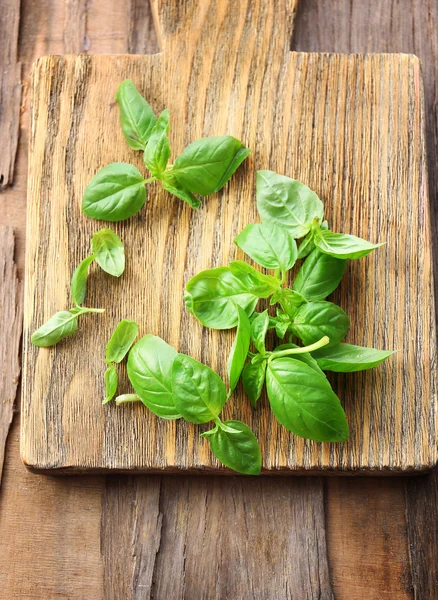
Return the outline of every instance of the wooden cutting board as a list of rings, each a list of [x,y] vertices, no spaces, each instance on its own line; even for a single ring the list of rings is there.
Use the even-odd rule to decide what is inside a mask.
[[[437,458],[436,344],[425,145],[423,95],[419,60],[411,55],[338,55],[289,52],[289,27],[294,12],[291,1],[173,1],[153,3],[163,53],[152,56],[71,56],[42,58],[34,66],[28,209],[21,451],[25,464],[33,470],[55,472],[103,471],[107,470],[228,473],[209,453],[207,441],[199,437],[202,428],[183,422],[160,421],[140,405],[102,407],[105,344],[120,318],[137,319],[142,334],[150,332],[222,373],[235,333],[206,330],[184,308],[183,291],[186,282],[201,269],[222,265],[242,256],[232,240],[247,223],[257,220],[254,187],[257,169],[272,169],[306,183],[323,198],[331,228],[388,244],[362,260],[349,262],[344,280],[333,298],[352,317],[347,342],[400,350],[394,357],[372,371],[330,377],[343,404],[351,427],[351,440],[344,444],[320,444],[292,436],[273,419],[265,396],[255,412],[240,388],[224,410],[224,418],[239,418],[252,426],[261,444],[265,473],[332,472],[407,472],[432,468]],[[113,226],[126,245],[127,269],[119,281],[95,269],[89,279],[88,305],[106,308],[106,315],[86,315],[77,334],[53,348],[39,349],[30,345],[30,334],[56,311],[70,307],[69,283],[74,266],[87,254],[91,234],[105,224],[85,218],[80,209],[84,188],[96,171],[112,161],[131,162],[142,170],[142,156],[127,147],[118,124],[118,110],[113,101],[117,85],[129,76],[157,112],[168,106],[172,120],[170,138],[175,157],[186,144],[201,136],[231,134],[243,140],[254,152],[222,192],[211,196],[197,213],[153,184],[148,188],[149,202],[139,215]],[[131,391],[123,372],[118,393]]]

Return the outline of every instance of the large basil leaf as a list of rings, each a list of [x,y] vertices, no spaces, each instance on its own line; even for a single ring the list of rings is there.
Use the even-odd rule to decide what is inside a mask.
[[[268,365],[266,379],[268,398],[274,414],[280,423],[290,431],[300,436],[320,442],[334,442],[347,440],[349,433],[345,414],[339,400],[326,378],[318,374],[312,367],[295,358],[284,357],[273,360]]]
[[[216,329],[227,329],[235,327],[237,323],[237,318],[236,304],[243,308],[248,315],[252,313],[258,301],[258,296],[253,292],[248,290],[246,282],[233,275],[228,267],[220,267],[214,269],[206,270],[199,273],[188,282],[184,296],[185,303],[188,310],[197,317],[204,326]]]
[[[131,148],[138,150],[144,150],[154,127],[156,122],[155,116],[151,107],[138,91],[131,80],[128,79],[121,83],[117,90],[115,98],[119,106],[120,112],[120,124],[126,141]]]
[[[279,268],[285,271],[292,268],[297,258],[297,246],[295,240],[288,229],[282,227],[274,222],[269,222],[258,224],[249,224],[243,230],[234,240],[235,244],[256,262],[262,266],[269,269],[275,269]]]
[[[323,301],[317,302],[310,302],[301,306],[295,315],[292,326],[294,333],[303,341],[306,346],[319,341],[323,336],[327,336],[331,339],[329,345],[334,345],[340,342],[347,332],[350,322],[349,318],[343,310],[335,304]]]
[[[118,376],[117,371],[114,365],[109,365],[105,372],[104,378],[105,380],[105,397],[102,403],[105,404],[111,401],[115,395],[117,391],[118,383]]]
[[[323,253],[319,250],[315,248],[309,255],[302,265],[293,284],[293,289],[312,301],[317,301],[325,298],[338,287],[344,273],[346,266],[346,261]]]
[[[169,114],[166,108],[160,115],[150,137],[144,153],[144,161],[147,168],[151,171],[152,175],[159,178],[165,170],[171,154],[170,144],[167,135],[169,128]]]
[[[109,363],[120,363],[126,355],[134,342],[138,334],[138,324],[134,321],[125,319],[120,321],[107,344],[106,349],[106,361]]]
[[[111,229],[103,229],[93,234],[91,242],[92,250],[98,265],[107,273],[118,278],[124,272],[125,266],[125,257],[123,244],[119,237]]]
[[[270,318],[266,309],[265,311],[259,314],[251,323],[251,337],[254,344],[259,353],[264,354],[266,351],[265,344],[265,340],[266,336],[269,326],[270,322]]]
[[[96,257],[92,255],[85,258],[76,268],[73,274],[71,282],[71,293],[72,299],[74,304],[79,305],[84,301],[86,294],[86,285],[88,270],[90,265]]]
[[[229,267],[233,275],[239,278],[246,286],[249,291],[255,294],[260,298],[266,298],[273,294],[280,286],[280,282],[277,278],[262,273],[243,261],[236,260],[230,263]]]
[[[274,222],[281,226],[289,228],[291,235],[295,238],[300,238],[306,235],[310,229],[315,219],[322,220],[324,211],[322,202],[312,190],[300,182],[278,174],[272,171],[258,171],[256,184],[257,208],[264,222]]]
[[[48,347],[54,345],[64,338],[73,334],[77,331],[78,325],[78,316],[75,312],[65,311],[61,311],[56,313],[43,325],[35,332],[32,334],[31,339],[32,344],[41,347]]]
[[[159,417],[167,419],[176,419],[182,416],[176,407],[172,386],[172,365],[177,354],[176,350],[157,336],[147,334],[135,344],[128,356],[127,369],[129,378],[136,392],[148,409]]]
[[[162,180],[162,188],[189,204],[192,208],[197,209],[201,206],[201,200],[189,191],[184,189],[179,183],[175,177],[170,184],[168,181]]]
[[[264,383],[267,364],[267,359],[262,357],[261,355],[256,355],[244,368],[242,376],[243,388],[250,401],[254,408],[257,402],[260,397]]]
[[[82,210],[88,216],[95,219],[115,222],[129,218],[142,208],[146,200],[145,180],[141,174],[134,166],[124,163],[112,163],[99,171],[92,179],[86,188],[82,203]]]
[[[171,172],[183,187],[195,193],[206,195],[219,191],[227,182],[250,152],[240,141],[231,136],[220,136],[199,139],[188,146],[181,155],[177,157]]]
[[[230,388],[229,395],[233,392],[238,382],[247,357],[251,339],[251,326],[247,314],[241,307],[237,305],[238,321],[236,336],[232,346],[229,358],[227,364],[227,368]]]
[[[385,244],[386,243],[373,244],[361,238],[347,234],[334,233],[328,230],[320,230],[316,232],[314,237],[315,245],[324,253],[340,259],[358,259],[368,254],[373,250]]]
[[[321,349],[312,353],[320,368],[325,370],[337,372],[355,372],[370,369],[378,365],[394,353],[394,351],[390,351],[378,350],[373,348],[363,347],[345,343],[341,343],[334,346],[321,348]]]
[[[240,421],[234,420],[230,420],[223,423],[210,432],[206,432],[202,435],[209,440],[211,450],[216,457],[226,466],[237,472],[250,475],[258,475],[261,470],[261,454],[258,442],[254,434],[248,426]]]
[[[178,354],[173,362],[172,375],[172,383],[176,406],[183,418],[192,423],[201,424],[215,419],[221,411],[226,401],[227,396],[225,384],[219,376],[209,367],[184,354]]]

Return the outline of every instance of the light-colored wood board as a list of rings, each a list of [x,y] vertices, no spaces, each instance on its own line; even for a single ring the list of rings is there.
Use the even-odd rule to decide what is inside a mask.
[[[233,334],[204,331],[183,308],[182,287],[200,269],[226,263],[236,255],[231,239],[246,223],[256,219],[253,186],[255,169],[272,168],[306,182],[325,200],[327,217],[335,229],[389,242],[386,247],[361,262],[351,262],[340,290],[334,296],[353,318],[348,341],[401,350],[391,361],[371,372],[332,378],[347,411],[351,427],[351,442],[342,445],[316,444],[291,436],[272,419],[265,399],[255,415],[241,394],[225,409],[225,417],[238,416],[254,427],[262,446],[265,472],[412,470],[428,468],[436,462],[435,381],[435,336],[420,67],[417,58],[406,55],[382,56],[349,56],[288,53],[287,34],[274,28],[273,10],[245,12],[245,6],[220,15],[211,8],[186,15],[193,27],[170,29],[167,6],[162,9],[160,39],[165,53],[150,57],[47,58],[37,63],[34,74],[34,121],[31,148],[28,273],[25,349],[29,375],[25,377],[22,451],[25,462],[34,469],[207,470],[221,470],[194,428],[186,423],[161,423],[139,406],[123,409],[99,406],[104,387],[99,357],[118,318],[134,317],[143,331],[158,334],[171,343],[223,373]],[[151,185],[148,205],[140,215],[115,227],[127,247],[128,269],[121,281],[110,282],[115,294],[106,294],[110,279],[96,273],[91,278],[89,303],[107,308],[106,318],[90,317],[78,335],[50,350],[37,350],[28,343],[31,331],[58,309],[69,306],[68,287],[73,266],[84,257],[90,235],[99,225],[82,217],[79,206],[85,185],[94,172],[112,160],[125,160],[141,166],[141,158],[126,148],[117,127],[118,115],[111,101],[118,82],[130,75],[158,111],[168,105],[174,120],[171,139],[175,154],[196,137],[227,132],[242,138],[255,152],[223,192],[210,198],[196,214]],[[217,52],[226,43],[240,48],[235,61],[219,61]],[[111,133],[111,143],[91,132],[90,123],[103,123]],[[176,63],[171,56],[197,38],[197,48]],[[247,22],[263,22],[256,41]]]

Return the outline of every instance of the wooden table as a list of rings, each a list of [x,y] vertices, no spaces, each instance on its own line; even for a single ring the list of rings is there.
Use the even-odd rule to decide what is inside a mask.
[[[28,474],[19,457],[19,417],[17,413],[9,433],[0,496],[0,599],[169,599],[283,599],[432,600],[438,597],[438,474],[408,478],[295,477],[246,479],[241,477],[124,476],[53,478]],[[147,0],[116,2],[109,0],[21,0],[3,0],[0,33],[3,47],[0,56],[2,152],[0,167],[4,189],[0,195],[0,224],[13,226],[16,236],[16,259],[19,277],[23,275],[25,236],[26,181],[29,103],[28,85],[30,65],[38,56],[56,53],[145,53],[157,51],[157,40]],[[425,83],[430,192],[434,237],[438,234],[438,35],[438,3],[434,0],[300,0],[291,48],[306,51],[369,52],[414,52],[422,58]],[[17,357],[13,354],[15,330],[2,328],[0,338],[5,358],[0,379],[1,401],[7,400]],[[12,261],[12,248],[4,242],[0,254]],[[23,86],[21,110],[18,101],[20,76]],[[8,296],[13,313],[17,300]]]

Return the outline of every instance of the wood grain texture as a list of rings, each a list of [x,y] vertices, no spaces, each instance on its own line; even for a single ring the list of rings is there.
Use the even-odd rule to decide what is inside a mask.
[[[32,469],[222,471],[192,425],[160,422],[141,407],[102,409],[103,367],[99,358],[115,324],[121,317],[136,318],[142,331],[161,335],[166,341],[223,373],[233,334],[205,331],[183,308],[182,289],[186,281],[201,269],[226,263],[237,255],[231,240],[247,223],[256,219],[253,186],[255,169],[270,168],[306,182],[325,200],[327,216],[334,229],[387,241],[388,245],[363,261],[350,263],[343,284],[333,297],[352,317],[348,342],[400,349],[395,358],[375,371],[332,378],[344,405],[351,426],[351,442],[341,445],[317,444],[291,436],[272,418],[265,398],[256,414],[240,393],[224,411],[225,418],[240,417],[254,428],[261,443],[265,472],[404,471],[430,468],[436,461],[435,331],[420,67],[417,58],[408,55],[352,56],[289,53],[288,19],[275,22],[273,4],[231,6],[226,2],[213,5],[186,2],[156,6],[161,26],[158,36],[163,53],[149,57],[55,57],[39,60],[34,69],[34,95],[29,192],[25,354],[22,455]],[[106,308],[106,318],[90,317],[75,337],[51,350],[38,350],[29,344],[30,333],[55,311],[69,306],[69,278],[98,224],[81,217],[80,202],[87,181],[101,166],[118,159],[141,166],[141,158],[125,147],[118,125],[118,115],[111,101],[118,83],[129,75],[158,111],[168,105],[174,123],[171,141],[175,155],[196,136],[229,133],[241,138],[255,152],[224,191],[210,198],[196,214],[151,185],[147,208],[128,222],[115,226],[127,247],[128,267],[121,281],[114,282],[96,272],[91,278],[89,304]],[[111,133],[111,141],[98,134],[100,123]],[[223,47],[236,47],[238,53],[220,53]],[[90,123],[97,123],[96,136],[91,133]],[[115,294],[107,296],[108,284]]]
[[[0,226],[0,360],[1,367],[0,376],[0,484],[1,484],[6,442],[10,426],[13,418],[15,402],[21,367],[20,352],[20,345],[22,332],[23,314],[23,307],[22,288],[17,277],[17,270],[14,260],[15,243],[13,229]]]

